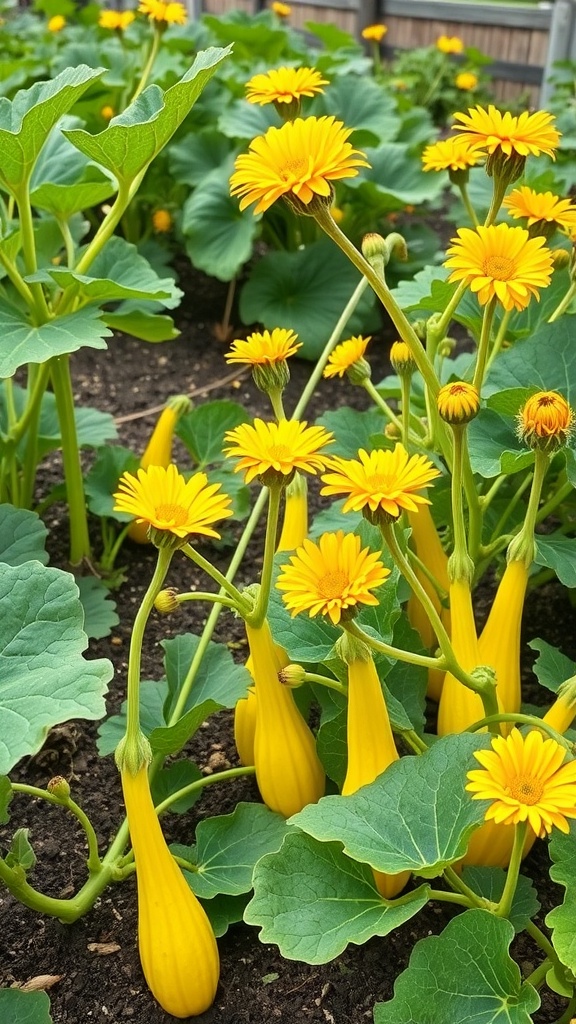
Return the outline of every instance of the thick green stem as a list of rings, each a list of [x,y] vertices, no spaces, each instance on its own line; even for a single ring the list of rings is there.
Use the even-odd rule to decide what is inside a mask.
[[[282,398],[282,389],[271,389],[268,393],[274,415],[277,421],[279,422],[286,419]]]
[[[16,197],[20,222],[20,233],[25,267],[28,275],[36,274],[37,268],[37,261],[33,218],[29,190],[29,183],[27,179],[21,184]],[[37,282],[28,285],[32,299],[32,306],[31,310],[37,325],[44,323],[51,318],[41,284]]]
[[[534,559],[535,551],[534,533],[537,521],[537,516],[542,488],[549,463],[550,457],[548,453],[535,449],[535,456],[534,471],[529,499],[524,521],[520,531],[510,543],[507,556],[509,560],[522,560],[528,569]]]
[[[576,293],[576,281],[572,281],[564,297],[548,319],[548,323],[551,323],[555,321],[563,314],[570,304]]]
[[[527,725],[546,733],[560,745],[564,747],[568,750],[571,750],[573,745],[569,739],[560,733],[542,719],[531,715],[518,712],[499,712],[495,714],[487,716],[467,727],[464,731],[473,733],[493,724],[503,722],[511,722],[517,724]]]
[[[266,617],[271,589],[279,512],[282,489],[280,485],[270,486],[263,562],[260,585],[256,605],[252,613],[246,616],[247,620],[254,629],[261,628]]]
[[[478,894],[473,890],[464,882],[459,874],[451,867],[448,866],[444,868],[443,874],[445,881],[449,884],[452,889],[461,894],[467,899],[469,906],[481,909],[489,909],[493,906],[490,901]]]
[[[513,846],[503,892],[495,911],[496,916],[507,918],[509,917],[513,900],[516,890],[528,825],[528,821],[523,821],[513,826],[515,830]]]
[[[255,772],[255,766],[241,766],[207,776],[193,782],[171,794],[155,807],[156,813],[159,816],[180,799],[188,796],[193,793],[200,792],[205,788],[210,785],[231,780],[240,777],[253,775]]]
[[[70,372],[70,357],[68,354],[50,359],[50,371],[57,408],[62,445],[62,452],[70,525],[70,561],[74,566],[91,557],[91,549],[88,528],[83,479],[74,412],[74,403]]]
[[[477,390],[480,395],[485,373],[488,354],[490,345],[491,331],[497,300],[493,296],[489,301],[484,310],[481,333],[476,359],[476,363],[473,381],[473,385]]]
[[[147,84],[160,46],[162,32],[155,24],[153,27],[153,35],[148,55],[141,77],[135,90],[129,103],[133,103],[143,91]]]
[[[500,351],[505,340],[509,321],[513,311],[511,310],[505,310],[502,317],[500,325],[486,364],[486,374],[488,373],[493,363]]]
[[[552,944],[545,934],[541,930],[531,919],[525,924],[525,930],[542,950],[549,959],[556,963],[558,962],[558,956]]]
[[[310,672],[305,672],[302,678],[302,682],[315,683],[339,693],[344,696],[347,696],[348,690],[346,685],[333,678],[322,675],[318,673]]]
[[[84,831],[87,839],[89,853],[87,861],[88,868],[91,873],[99,872],[102,866],[98,850],[98,843],[95,831],[88,817],[81,807],[70,797],[58,797],[46,790],[25,784],[17,783],[11,783],[12,792],[25,794],[37,798],[45,800],[53,805],[60,806],[68,810],[76,817]]]
[[[525,984],[528,984],[537,989],[543,984],[550,969],[553,965],[553,961],[546,959],[524,979]]]

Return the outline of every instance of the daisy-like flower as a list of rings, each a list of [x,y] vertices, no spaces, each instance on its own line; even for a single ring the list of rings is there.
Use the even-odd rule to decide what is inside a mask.
[[[478,86],[478,77],[472,72],[463,71],[458,74],[455,79],[455,84],[458,89],[465,91],[472,91]]]
[[[544,837],[554,826],[564,833],[570,832],[567,818],[576,818],[576,761],[564,762],[566,750],[552,738],[544,739],[539,730],[532,730],[524,737],[517,728],[513,728],[507,737],[497,736],[492,741],[492,750],[475,751],[474,756],[484,768],[467,772],[468,783],[466,789],[473,794],[473,799],[493,800],[486,812],[485,819],[504,824],[517,824],[526,820],[537,836]]]
[[[346,372],[359,363],[368,365],[364,359],[364,355],[371,336],[364,338],[361,336],[354,336],[349,339],[338,344],[330,355],[323,372],[323,376],[328,378],[338,376],[343,377]]]
[[[54,15],[49,19],[47,23],[47,27],[49,31],[55,34],[61,31],[65,27],[67,23],[66,18],[61,15]]]
[[[436,41],[436,45],[437,49],[446,54],[459,54],[463,52],[464,48],[464,42],[457,36],[449,36],[442,34]]]
[[[362,39],[363,38],[370,41],[380,42],[388,31],[387,26],[380,24],[375,24],[364,27],[361,32]]]
[[[187,19],[187,14],[186,9],[182,3],[178,2],[164,2],[164,0],[140,0],[139,4],[138,11],[148,17],[150,21],[161,23],[165,25],[175,24],[184,25]]]
[[[131,10],[122,11],[108,10],[103,10],[100,15],[98,23],[100,27],[106,29],[124,31],[135,19],[135,13]]]
[[[502,113],[491,103],[486,111],[481,105],[469,109],[468,113],[455,113],[454,118],[461,123],[453,126],[454,130],[461,132],[461,137],[474,144],[478,143],[491,155],[500,153],[507,157],[517,156],[525,158],[530,155],[538,156],[543,153],[553,158],[561,135],[553,125],[554,115],[541,110],[533,113],[524,112],[517,117],[508,112]]]
[[[287,18],[291,16],[292,10],[291,6],[278,0],[274,0],[271,4],[271,9],[278,17],[283,18]]]
[[[398,518],[403,509],[415,512],[420,504],[430,504],[429,499],[417,493],[441,474],[428,459],[421,455],[410,456],[402,444],[398,442],[393,451],[377,449],[369,453],[362,449],[358,453],[358,459],[347,459],[334,457],[330,460],[329,469],[322,477],[324,485],[320,493],[328,495],[348,495],[342,511],[366,511],[370,513],[384,513],[392,519]]]
[[[437,399],[437,405],[440,416],[448,423],[458,425],[467,423],[475,417],[479,411],[480,397],[477,388],[472,384],[462,381],[445,384],[440,390]]]
[[[445,266],[452,269],[449,281],[465,281],[473,292],[477,293],[479,302],[483,305],[496,296],[506,310],[526,308],[532,296],[539,300],[539,289],[545,287],[550,283],[553,264],[553,258],[542,237],[530,238],[527,230],[502,223],[488,227],[480,226],[475,230],[464,228],[459,229],[451,247],[447,251]]]
[[[312,68],[306,67],[282,67],[254,76],[246,85],[246,97],[249,103],[263,105],[271,103],[288,104],[299,102],[302,97],[312,97],[316,94],[325,92],[321,86],[329,84],[327,80],[322,77],[321,73]]]
[[[325,468],[329,458],[320,450],[334,440],[332,434],[320,426],[308,426],[306,422],[294,420],[282,420],[278,422],[265,422],[257,417],[252,425],[243,424],[225,433],[225,440],[230,445],[223,450],[228,457],[239,456],[240,460],[234,471],[245,471],[246,484],[258,477],[267,485],[282,482],[287,484],[292,478],[296,470],[313,474]]]
[[[530,397],[519,412],[518,419],[518,433],[520,438],[531,447],[543,448],[549,450],[562,446],[566,443],[572,431],[574,420],[574,413],[565,398],[559,393],[552,391],[540,391]]]
[[[235,170],[230,179],[231,194],[240,196],[240,210],[256,202],[255,213],[265,212],[278,198],[291,196],[307,207],[316,196],[331,202],[332,194],[332,181],[357,175],[359,167],[368,166],[363,154],[347,141],[352,131],[332,116],[299,118],[286,122],[281,128],[271,127],[265,134],[251,141],[249,153],[239,155],[235,162]]]
[[[185,540],[192,534],[198,534],[219,539],[220,534],[212,527],[215,522],[232,515],[231,500],[227,494],[221,492],[221,483],[209,484],[205,473],[197,472],[187,482],[173,463],[166,468],[158,466],[138,469],[137,476],[125,471],[120,479],[118,492],[114,494],[115,510],[133,515],[138,523],[146,523],[155,530]]]
[[[230,350],[225,356],[226,362],[245,364],[253,366],[274,364],[285,360],[296,353],[303,343],[297,341],[297,334],[289,329],[274,328],[271,332],[267,330],[250,334],[245,340],[241,339],[232,341]]]
[[[381,585],[391,572],[383,566],[378,554],[361,547],[361,538],[354,534],[346,534],[341,530],[335,533],[324,533],[317,544],[307,538],[291,558],[289,564],[283,565],[276,585],[279,590],[283,591],[282,598],[292,616],[307,611],[311,617],[319,614],[326,615],[335,624],[359,604],[378,605],[378,599],[370,592]]]
[[[562,199],[551,192],[539,193],[526,186],[521,186],[512,191],[503,201],[503,205],[514,219],[526,218],[528,228],[534,227],[536,230],[530,234],[540,233],[549,237],[558,227],[570,233],[576,230],[576,206],[568,199]]]
[[[441,171],[445,170],[460,171],[466,171],[472,166],[476,165],[484,157],[478,147],[459,137],[452,137],[440,140],[427,146],[422,155],[423,171]]]

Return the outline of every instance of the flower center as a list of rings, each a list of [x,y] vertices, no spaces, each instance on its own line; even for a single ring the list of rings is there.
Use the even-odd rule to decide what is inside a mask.
[[[516,800],[523,804],[532,806],[538,803],[543,793],[543,786],[541,781],[529,775],[519,775],[513,780],[508,788],[510,795]]]
[[[280,176],[283,181],[287,181],[296,178],[302,178],[308,170],[308,159],[300,157],[302,158],[296,158],[288,162],[280,171]]]
[[[390,475],[385,473],[375,473],[366,478],[367,490],[374,492],[389,492],[391,489]]]
[[[555,396],[543,395],[538,400],[538,405],[540,409],[544,407],[554,406],[556,404],[556,400]]]
[[[188,521],[188,510],[182,506],[169,503],[164,503],[155,507],[156,518],[160,521],[175,526],[182,526]]]
[[[349,583],[347,574],[342,570],[335,570],[325,574],[318,582],[318,590],[321,596],[327,599],[342,597],[345,590]]]
[[[284,444],[277,444],[271,446],[269,450],[269,456],[272,461],[283,462],[292,461],[293,454],[288,446]]]
[[[514,275],[516,267],[513,260],[509,257],[501,255],[493,255],[486,258],[483,265],[484,275],[490,278],[503,281],[508,280]]]

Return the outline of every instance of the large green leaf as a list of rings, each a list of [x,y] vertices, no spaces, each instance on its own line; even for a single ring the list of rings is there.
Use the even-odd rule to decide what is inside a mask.
[[[176,431],[200,469],[210,464],[224,461],[223,449],[225,432],[248,421],[249,417],[243,406],[230,400],[217,400],[199,405],[179,419]]]
[[[109,635],[114,627],[120,622],[116,609],[116,604],[111,595],[110,590],[102,580],[92,576],[76,577],[76,584],[79,590],[79,595],[84,611],[84,622],[83,627],[88,637],[96,639],[100,639]]]
[[[550,870],[550,878],[565,888],[564,900],[561,905],[552,910],[546,917],[546,925],[552,929],[554,947],[562,963],[576,974],[576,823],[570,822],[570,832],[566,835],[554,829],[549,845],[549,851],[553,864]]]
[[[0,621],[0,703],[3,708],[0,725],[0,772],[8,772],[21,757],[35,753],[41,746],[50,727],[71,718],[99,719],[105,712],[104,695],[114,670],[107,659],[85,661],[82,655],[88,642],[83,626],[84,614],[74,579],[70,574],[31,561],[16,567],[4,566],[0,575],[0,601],[3,611]]]
[[[251,140],[258,136],[265,134],[270,127],[280,127],[282,123],[281,117],[272,104],[261,106],[249,103],[244,100],[239,100],[230,104],[218,119],[218,129],[223,135],[233,139],[242,139]]]
[[[197,54],[192,66],[182,79],[164,93],[158,86],[151,85],[117,117],[113,118],[105,130],[94,136],[81,129],[73,129],[65,132],[71,143],[91,159],[105,167],[118,177],[126,186],[130,185],[164,147],[182,122],[220,63],[230,53],[230,49],[210,48]]]
[[[198,824],[195,835],[196,842],[193,847],[179,846],[171,850],[197,866],[197,872],[184,872],[188,882],[196,895],[204,899],[210,899],[219,894],[239,895],[251,891],[253,870],[258,860],[265,855],[278,850],[289,829],[284,818],[260,804],[250,803],[239,803],[232,814],[213,817]]]
[[[524,931],[531,919],[535,917],[541,907],[533,881],[525,875],[519,874],[517,884],[508,918],[517,933]],[[501,899],[503,893],[507,872],[501,868],[495,867],[468,866],[462,870],[462,880],[477,894],[495,903]]]
[[[118,445],[107,445],[100,448],[97,453],[96,458],[85,478],[85,493],[88,507],[95,515],[111,517],[122,523],[130,522],[134,517],[129,514],[115,511],[113,494],[117,490],[119,479],[126,470],[134,474],[139,466],[139,458],[130,450]]]
[[[48,532],[42,521],[36,513],[7,504],[0,504],[0,562],[15,566],[20,565],[34,559],[45,565],[48,561],[48,555],[45,549],[45,542]]]
[[[321,842],[340,841],[349,856],[378,870],[391,873],[409,870],[428,878],[440,874],[445,867],[464,856],[472,830],[482,822],[486,806],[484,801],[473,801],[465,791],[466,771],[474,766],[473,751],[488,746],[488,737],[475,735],[451,735],[438,740],[424,755],[403,757],[392,765],[371,784],[348,796],[328,796],[294,816],[290,821]]]
[[[278,945],[283,956],[313,964],[326,963],[341,953],[349,943],[361,944],[376,935],[383,937],[414,916],[427,902],[428,888],[425,884],[407,895],[401,906],[386,905],[376,889],[372,872],[366,865],[349,860],[343,853],[338,843],[319,843],[307,835],[297,832],[287,835],[279,852],[263,857],[256,866],[253,879],[254,895],[245,912],[246,923],[261,927],[260,938],[263,943],[273,942]]]
[[[536,550],[535,561],[537,565],[543,566],[553,569],[561,583],[570,588],[576,588],[576,537],[567,537],[558,532],[550,534],[538,534],[536,538]]]
[[[259,223],[252,210],[241,212],[237,200],[231,197],[229,180],[232,167],[226,167],[210,173],[185,202],[183,209],[182,230],[185,237],[186,250],[194,266],[202,271],[223,281],[230,281],[251,256],[253,243],[259,229]]]
[[[193,186],[200,186],[209,174],[218,169],[225,163],[231,152],[231,145],[228,141],[220,132],[211,130],[190,133],[169,146],[167,151],[170,162],[171,173],[176,181]]]
[[[352,79],[347,76],[337,78],[324,90],[324,94],[318,101],[321,113],[334,116],[345,124],[346,128],[355,129],[353,141],[355,146],[376,146],[384,140],[388,141],[395,138],[401,126],[401,119],[396,110],[396,103],[391,94],[386,93],[371,77],[359,77]]]
[[[31,181],[31,202],[33,206],[47,211],[66,220],[75,213],[99,204],[117,191],[117,183],[99,168],[89,164],[85,156],[75,149],[62,133],[63,128],[81,127],[82,123],[78,118],[67,116],[59,121],[50,134],[35,165]]]
[[[439,176],[423,172],[409,145],[400,143],[386,142],[376,148],[367,148],[365,152],[370,167],[362,170],[360,175],[347,181],[347,186],[353,189],[362,189],[364,183],[371,183],[379,194],[391,196],[402,204],[418,205],[424,202],[433,200],[439,196],[444,188]]]
[[[40,991],[26,992],[13,988],[0,989],[0,1018],[7,1024],[53,1024],[53,1020],[50,1014],[50,1001],[46,992]]]
[[[443,266],[427,266],[409,279],[400,281],[392,291],[394,297],[399,306],[407,312],[418,311],[442,312],[456,290],[457,285],[448,283],[446,279],[449,273]]]
[[[77,212],[89,209],[102,203],[117,191],[117,186],[97,167],[87,167],[81,181],[71,185],[63,184],[45,183],[36,188],[31,195],[31,202],[34,207],[45,210],[66,220]]]
[[[12,376],[18,368],[26,363],[42,363],[55,356],[73,352],[85,346],[97,349],[106,349],[106,344],[103,339],[113,334],[102,321],[99,309],[82,309],[51,321],[38,327],[33,326],[22,311],[0,299],[0,378]]]
[[[542,325],[535,334],[525,340],[517,342],[496,360],[488,375],[483,391],[487,397],[494,392],[512,388],[529,388],[531,392],[538,390],[558,390],[572,405],[576,405],[576,347],[574,343],[574,321],[567,316],[552,323]]]
[[[358,450],[362,448],[369,451],[373,448],[372,437],[383,432],[385,421],[384,415],[377,409],[373,408],[361,412],[346,406],[337,409],[328,411],[318,418],[317,423],[333,433],[334,441],[329,448],[330,455],[358,459]]]
[[[256,263],[240,296],[240,315],[244,323],[262,322],[267,329],[278,327],[291,328],[298,334],[303,346],[299,353],[303,358],[316,359],[324,347],[342,312],[343,308],[359,282],[359,274],[337,247],[327,239],[321,239],[301,251],[291,252],[272,252]],[[359,333],[375,322],[370,313],[374,304],[374,294],[367,290],[346,326],[347,336]]]
[[[534,460],[534,453],[521,442],[516,434],[514,420],[509,416],[503,416],[492,409],[486,407],[468,426],[468,441],[471,463],[474,471],[487,478],[491,478],[503,472],[512,474],[530,466]]]
[[[73,105],[92,83],[103,74],[103,68],[94,69],[81,64],[78,68],[69,67],[51,81],[37,83],[28,89],[19,91],[13,100],[0,97],[0,150],[2,157],[0,172],[0,180],[8,191],[16,193],[29,178],[37,158],[54,125]]]
[[[104,311],[102,315],[103,321],[112,329],[152,343],[157,343],[172,340],[179,336],[180,332],[175,326],[171,317],[163,315],[150,313],[143,310],[130,309],[122,310],[121,305],[114,312]]]
[[[556,694],[560,683],[572,677],[576,672],[576,663],[566,656],[560,651],[540,638],[528,642],[529,647],[540,653],[533,666],[533,670],[537,677],[540,684]]]
[[[467,910],[450,922],[440,936],[434,936],[418,941],[411,955],[409,966],[396,980],[393,1000],[375,1005],[374,1024],[448,1024],[520,1024],[530,1024],[533,1012],[541,1005],[538,993],[531,985],[522,982],[519,967],[509,955],[509,947],[514,935],[513,927],[507,920],[497,918],[485,910]]]

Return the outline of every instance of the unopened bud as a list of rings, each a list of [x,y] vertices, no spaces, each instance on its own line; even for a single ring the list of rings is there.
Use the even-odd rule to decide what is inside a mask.
[[[536,393],[528,400],[520,411],[518,418],[518,435],[529,447],[551,453],[566,444],[572,432],[574,420],[574,414],[570,406],[564,397],[555,391],[542,391]]]
[[[390,352],[390,361],[397,375],[401,377],[410,376],[416,371],[416,363],[413,357],[411,349],[406,342],[398,340],[392,344]]]
[[[54,776],[48,783],[46,788],[49,793],[61,800],[67,800],[70,795],[70,786],[67,780],[61,776]]]
[[[437,399],[437,405],[440,416],[446,422],[453,425],[461,425],[470,422],[478,413],[480,405],[480,398],[477,388],[473,385],[462,381],[458,381],[447,384],[440,389]]]
[[[174,588],[167,588],[159,592],[154,602],[154,607],[159,614],[166,615],[171,614],[179,609],[179,603],[177,597],[179,592]]]
[[[291,688],[296,688],[300,686],[304,683],[306,675],[305,669],[300,664],[292,663],[281,669],[278,674],[279,681],[283,684]]]
[[[384,271],[389,257],[389,251],[385,240],[380,234],[374,233],[368,233],[363,238],[361,248],[365,258],[381,280],[385,277]]]
[[[401,432],[397,425],[392,422],[388,422],[385,426],[384,431],[384,435],[388,438],[394,440],[399,440],[401,436]]]
[[[551,250],[554,267],[560,269],[569,266],[571,259],[571,255],[569,251],[563,248],[557,248]]]

